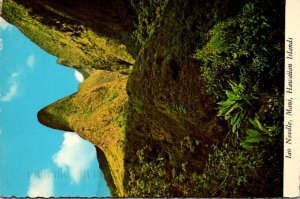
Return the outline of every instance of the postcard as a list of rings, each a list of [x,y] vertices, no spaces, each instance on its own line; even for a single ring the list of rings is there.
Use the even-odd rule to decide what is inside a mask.
[[[299,136],[296,130],[300,128],[296,120],[299,116],[299,82],[295,77],[299,72],[300,59],[298,34],[300,25],[297,21],[300,5],[298,1],[218,0],[209,1],[175,0],[113,0],[109,1],[89,0],[3,0],[0,4],[2,9],[0,22],[0,197],[198,197],[299,197]]]

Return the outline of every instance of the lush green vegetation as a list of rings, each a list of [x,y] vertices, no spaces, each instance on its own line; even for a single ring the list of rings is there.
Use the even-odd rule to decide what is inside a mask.
[[[98,151],[98,157],[101,161],[102,166],[107,182],[111,189],[112,196],[124,196],[125,192],[123,186],[124,171],[125,135],[127,97],[125,88],[127,79],[127,75],[122,75],[117,72],[99,71],[95,71],[91,76],[80,85],[77,93],[62,99],[42,109],[38,114],[39,121],[45,125],[54,128],[77,132],[83,138],[91,141],[102,152]]]
[[[282,43],[283,34],[281,29],[277,30],[272,26],[271,16],[267,16],[267,9],[258,3],[248,3],[243,8],[241,12],[235,18],[230,18],[225,21],[218,23],[208,32],[207,36],[209,40],[203,48],[197,50],[195,58],[201,60],[202,64],[201,67],[208,83],[208,90],[219,99],[224,99],[225,95],[224,90],[230,89],[229,80],[241,84],[245,87],[247,93],[257,93],[261,91],[273,90],[274,95],[278,93],[281,85],[278,84],[278,80],[282,79],[282,67],[283,59],[281,55],[284,47]]]
[[[49,53],[58,57],[58,63],[75,68],[96,69],[101,69],[113,71],[120,70],[128,73],[131,69],[130,67],[134,62],[134,60],[128,52],[126,46],[119,41],[94,32],[91,28],[84,24],[82,24],[75,20],[69,18],[59,12],[53,12],[53,8],[48,6],[44,7],[38,6],[38,7],[34,4],[30,7],[26,7],[28,2],[24,1],[20,5],[12,0],[8,0],[4,2],[3,12],[5,18],[9,19],[10,22],[14,24],[28,37],[34,42]]]
[[[272,187],[281,182],[281,178],[280,174],[282,169],[280,166],[282,154],[274,154],[267,150],[271,150],[273,146],[269,145],[264,145],[264,151],[257,147],[252,151],[243,150],[237,143],[239,142],[235,136],[229,136],[226,141],[220,146],[215,146],[212,153],[209,156],[203,172],[199,172],[198,167],[203,164],[198,155],[201,142],[187,137],[181,142],[180,146],[175,146],[169,147],[167,152],[163,151],[159,146],[146,144],[141,149],[136,152],[138,159],[137,163],[129,169],[128,195],[146,197],[173,197],[177,196],[190,197],[215,197],[219,196],[226,197],[243,197],[272,195],[276,195],[282,191],[280,186]],[[281,150],[282,145],[279,144],[274,150]],[[272,182],[271,186],[264,185],[264,183],[269,183]]]
[[[222,14],[213,4],[220,5],[218,1],[202,4],[200,9],[198,4],[194,4],[195,9],[199,8],[198,13],[189,6],[189,2],[155,1],[144,1],[134,4],[138,7],[139,19],[136,34],[141,50],[137,60],[139,69],[134,70],[129,79],[129,98],[133,108],[139,107],[135,113],[144,118],[149,118],[150,124],[138,127],[131,124],[128,133],[138,130],[157,137],[139,147],[133,147],[131,156],[139,157],[129,167],[128,182],[128,195],[149,197],[154,196],[242,197],[253,196],[280,196],[282,192],[282,171],[283,98],[283,78],[284,2],[259,1],[250,1],[230,11],[230,6],[222,10]],[[202,114],[193,103],[198,101],[195,96],[208,95],[199,87],[198,94],[194,93],[186,78],[193,79],[194,87],[203,84],[202,80],[187,75],[192,71],[206,80],[206,86],[202,86],[211,96],[211,106],[219,111],[213,116],[227,122],[222,124],[224,129],[228,126],[228,131],[222,135],[216,143],[210,143],[203,137],[199,137],[199,133],[203,135],[207,134],[211,138],[210,129],[215,130],[212,134],[216,135],[216,128],[210,128],[198,122],[198,128],[204,128],[207,132],[193,132],[189,129],[185,128],[171,135],[173,141],[163,128],[159,129],[159,135],[155,134],[150,126],[156,125],[148,114],[160,116],[160,124],[165,126],[171,131],[177,131],[168,124],[168,117],[177,122],[170,123],[178,128],[187,124],[193,126],[193,122],[197,121],[195,117],[201,118]],[[150,87],[142,94],[137,92],[143,89],[138,85],[131,85],[131,82],[144,82],[138,77],[147,78],[146,83],[152,85],[164,83],[162,87],[156,86]],[[206,120],[211,121],[208,116],[212,113],[203,101],[198,104],[202,110],[206,110]],[[184,138],[190,141],[184,144],[192,146],[182,150],[180,140]],[[149,111],[146,106],[162,110],[167,118],[154,111]],[[205,21],[200,11],[213,14]],[[190,61],[192,56],[196,61],[200,75],[194,70],[195,64]],[[188,136],[179,140],[173,138],[180,135],[182,131]],[[191,19],[202,19],[200,25]],[[186,86],[191,90],[185,90],[181,88]],[[196,45],[190,45],[189,41],[193,41]],[[189,8],[190,14],[184,13]],[[148,141],[153,138],[145,136]],[[228,0],[223,5],[229,5]],[[195,164],[191,163],[190,155],[192,159]],[[134,116],[129,116],[134,121]],[[180,89],[181,93],[175,91]],[[182,96],[189,94],[189,97]],[[194,53],[189,50],[194,49]],[[136,144],[132,141],[131,145]]]
[[[201,69],[208,83],[207,88],[210,93],[220,100],[218,116],[222,116],[227,120],[231,127],[231,133],[235,134],[237,138],[237,142],[245,149],[259,150],[261,154],[267,153],[272,145],[275,149],[278,144],[278,140],[281,140],[283,131],[283,53],[283,20],[276,22],[266,6],[273,4],[269,2],[262,3],[256,1],[245,4],[240,13],[234,18],[230,18],[223,22],[217,23],[208,33],[209,40],[205,46],[197,51],[195,58],[201,61],[202,65]],[[282,158],[272,153],[269,158],[274,158],[282,165]],[[263,161],[260,157],[252,152],[255,161]],[[270,170],[278,171],[273,164]],[[275,153],[281,153],[282,148],[279,148]],[[267,161],[261,163],[265,165]],[[283,17],[282,11],[280,17]],[[273,28],[279,26],[279,29]]]

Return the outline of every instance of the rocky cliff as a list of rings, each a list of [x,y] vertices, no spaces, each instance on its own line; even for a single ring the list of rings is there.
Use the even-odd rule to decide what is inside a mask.
[[[124,196],[124,190],[123,186],[124,176],[124,159],[125,153],[124,149],[125,145],[125,111],[127,103],[126,86],[127,76],[116,72],[100,71],[96,71],[80,85],[77,93],[62,99],[42,109],[38,114],[38,118],[41,123],[49,127],[67,131],[77,132],[83,138],[92,142],[98,149],[98,154],[104,154],[104,156],[98,155],[103,161],[110,172],[105,172],[107,181],[110,177],[113,181],[107,183],[111,185],[111,191],[113,195],[117,195]],[[100,149],[103,153],[99,152]]]
[[[134,60],[127,50],[131,42],[130,37],[133,27],[132,17],[130,12],[120,8],[126,7],[126,2],[121,1],[113,6],[106,3],[107,2],[90,1],[88,6],[84,1],[77,1],[73,4],[71,9],[69,9],[71,5],[69,1],[29,1],[21,0],[19,1],[6,1],[4,9],[4,17],[14,24],[26,35],[33,41],[48,52],[58,57],[58,63],[75,68],[96,69],[103,69],[112,71],[119,70],[129,70],[134,63]],[[120,20],[120,18],[125,18],[129,21]]]

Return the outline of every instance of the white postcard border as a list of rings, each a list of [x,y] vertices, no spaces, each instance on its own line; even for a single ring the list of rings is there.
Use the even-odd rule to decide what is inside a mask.
[[[300,118],[300,81],[299,77],[300,71],[300,0],[286,0],[285,34],[285,82],[284,89],[285,87],[284,114],[284,176],[283,197],[295,197],[299,196],[299,163],[300,157],[299,159],[300,122],[295,119]]]

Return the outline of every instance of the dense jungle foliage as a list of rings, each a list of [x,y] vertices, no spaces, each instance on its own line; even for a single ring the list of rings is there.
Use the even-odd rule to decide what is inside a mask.
[[[205,142],[195,139],[195,135],[185,137],[175,145],[161,142],[146,142],[139,147],[135,147],[138,164],[132,164],[129,173],[128,194],[135,196],[154,196],[159,197],[166,196],[231,197],[278,196],[282,194],[283,144],[283,101],[284,7],[284,2],[266,1],[262,2],[254,1],[233,4],[214,1],[214,5],[207,3],[189,5],[190,1],[178,1],[173,4],[168,1],[137,1],[134,5],[138,6],[139,20],[138,27],[135,33],[137,37],[138,45],[142,46],[137,62],[144,64],[149,62],[143,60],[149,57],[149,48],[156,48],[150,43],[161,35],[173,37],[170,47],[160,38],[162,43],[155,51],[152,61],[157,63],[157,68],[151,70],[163,71],[166,65],[170,63],[172,78],[178,78],[181,65],[189,67],[185,61],[189,59],[195,59],[202,77],[206,80],[206,90],[216,102],[215,108],[218,112],[217,117],[227,120],[228,131],[221,141],[207,147],[208,157],[203,162],[203,146]],[[184,107],[189,101],[183,101],[183,107],[177,104],[168,106],[165,112],[173,114],[173,119],[188,112]],[[170,61],[172,56],[166,53],[174,53],[173,57],[181,57],[180,64]],[[198,24],[194,20],[206,17],[210,18]],[[171,24],[172,30],[168,28],[166,24]],[[194,45],[187,45],[191,39]],[[165,54],[164,59],[158,57]],[[202,15],[203,10],[207,16]]]

